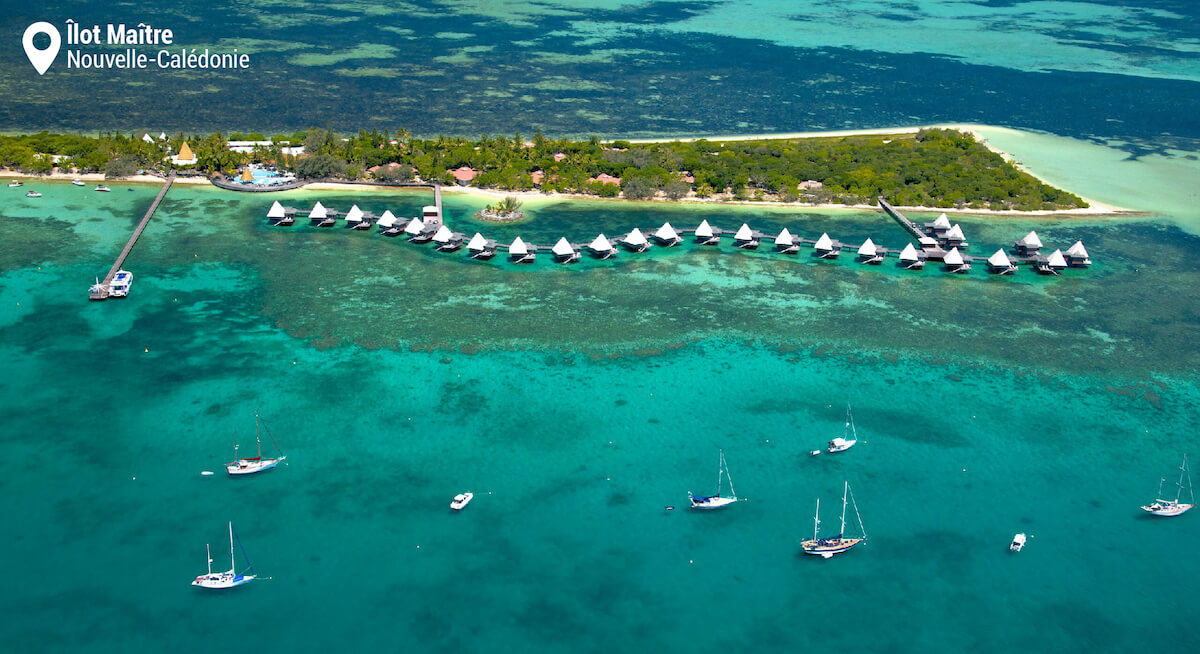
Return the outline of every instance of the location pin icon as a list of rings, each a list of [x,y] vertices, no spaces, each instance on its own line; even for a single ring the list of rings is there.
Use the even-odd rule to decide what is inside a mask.
[[[44,75],[54,61],[59,51],[61,43],[61,36],[55,26],[48,22],[43,21],[34,23],[28,27],[24,33],[22,41],[25,52],[30,61],[40,75]],[[46,34],[50,39],[50,44],[45,50],[39,50],[34,45],[34,38],[39,34]]]

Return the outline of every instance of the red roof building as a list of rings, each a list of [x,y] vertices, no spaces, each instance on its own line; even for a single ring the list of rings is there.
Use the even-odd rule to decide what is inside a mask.
[[[554,160],[557,162],[561,161],[567,157],[566,153],[558,152],[553,155]]]
[[[454,170],[448,170],[447,172],[452,174],[457,182],[462,185],[466,185],[478,175],[477,171],[468,166],[463,166]]]
[[[620,185],[622,180],[618,177],[611,176],[605,173],[603,173],[595,177],[589,179],[589,181],[598,182],[609,184]]]
[[[530,173],[532,181],[535,186],[540,186],[544,179],[544,171],[539,169]]]

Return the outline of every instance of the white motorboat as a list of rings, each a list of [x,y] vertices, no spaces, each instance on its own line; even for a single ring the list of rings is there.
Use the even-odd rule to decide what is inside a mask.
[[[212,572],[212,562],[210,545],[206,545],[208,568],[207,574],[196,577],[190,585],[210,589],[227,589],[242,585],[254,580],[258,576],[254,574],[237,573],[234,549],[235,536],[230,521],[229,527],[231,566],[230,570],[216,573]],[[247,559],[247,566],[245,573],[252,572],[252,567]],[[245,554],[243,549],[243,558]]]
[[[73,185],[78,186],[84,186],[87,184],[82,180],[78,179],[74,179],[72,182]]]
[[[15,180],[10,182],[9,181],[8,187],[11,188],[15,188],[22,187],[24,184],[20,181]]]
[[[31,190],[26,193],[26,197],[27,197],[33,198],[42,197],[42,193],[35,191]]]
[[[470,503],[473,498],[473,492],[465,492],[455,496],[450,504],[450,508],[454,510],[461,510]]]
[[[689,491],[689,497],[691,508],[703,510],[719,509],[738,501],[722,450],[719,455],[718,486],[716,493],[711,496],[705,496],[695,495]],[[729,479],[730,497],[721,497],[721,490],[724,479]]]
[[[851,408],[848,403],[843,437],[838,437],[833,439],[828,442],[828,452],[833,453],[842,452],[851,448],[857,443],[857,436],[853,421]]]
[[[1153,515],[1165,517],[1173,517],[1183,514],[1195,506],[1194,494],[1185,454],[1180,468],[1181,472],[1177,485],[1177,494],[1174,500],[1162,499],[1161,489],[1165,478],[1160,480],[1160,485],[1156,500],[1148,505],[1142,506],[1143,510]],[[1183,487],[1183,479],[1187,477],[1190,503],[1180,503]]]
[[[814,517],[814,534],[813,539],[801,542],[802,549],[805,554],[816,555],[826,559],[831,558],[835,555],[849,550],[866,540],[866,536],[858,509],[848,488],[848,482],[844,482],[843,507],[841,515],[841,526],[837,536],[829,538],[820,538],[819,531],[820,522],[819,515],[819,497],[816,503],[816,513]],[[854,504],[857,518],[859,523],[861,536],[854,538],[845,538],[845,531],[846,522],[845,518],[848,498],[850,503]]]
[[[257,451],[257,456],[252,458],[238,458],[238,444],[235,437],[234,446],[235,460],[225,465],[229,475],[247,475],[271,469],[275,467],[287,457],[281,453],[277,458],[263,458],[261,450],[260,424],[261,420],[256,412],[255,416]],[[269,437],[278,452],[278,446],[264,424],[261,429],[267,432]]]
[[[110,192],[111,190],[110,188],[104,185],[97,185],[95,189],[95,191],[100,192]]]
[[[1022,533],[1016,533],[1014,536],[1009,548],[1013,552],[1020,552],[1026,544],[1026,534]]]
[[[133,280],[133,274],[125,270],[119,270],[109,284],[108,294],[113,297],[127,297]]]

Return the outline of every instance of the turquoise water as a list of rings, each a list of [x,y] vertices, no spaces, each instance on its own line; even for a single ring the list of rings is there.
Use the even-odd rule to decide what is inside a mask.
[[[267,197],[184,186],[173,187],[126,266],[138,275],[128,300],[88,304],[83,297],[154,196],[153,186],[96,195],[66,184],[38,183],[43,199],[8,198],[0,207],[0,349],[9,373],[0,380],[4,459],[16,464],[0,480],[0,506],[11,528],[0,549],[23,585],[0,601],[3,637],[23,651],[210,650],[214,630],[261,632],[267,651],[312,651],[343,647],[429,651],[599,651],[617,648],[693,652],[852,647],[873,651],[1186,650],[1195,640],[1186,620],[1162,621],[1194,611],[1196,519],[1152,520],[1138,510],[1195,444],[1197,384],[1196,238],[1185,211],[1138,218],[958,218],[979,253],[1007,243],[1035,226],[1048,244],[1084,239],[1097,265],[1059,277],[922,274],[776,255],[685,247],[575,266],[489,264],[349,229],[272,228],[262,217],[271,199],[414,215],[428,194],[295,191]],[[545,242],[662,223],[712,222],[902,244],[901,229],[878,213],[546,201],[530,203],[527,222],[483,231]],[[842,480],[850,481],[869,536],[867,544],[828,562],[799,554],[819,496],[832,529]],[[263,580],[229,593],[208,593],[188,586],[204,570],[203,543],[221,550],[230,519]],[[232,433],[248,439],[256,409],[288,456],[285,466],[252,478],[203,477],[229,459]],[[685,510],[687,491],[711,492],[722,447],[743,504],[709,515]],[[853,403],[861,444],[843,456],[807,455],[841,432],[846,402]],[[1015,152],[1036,171],[1038,151],[1073,145],[1094,162],[1092,145],[1028,133]],[[471,230],[480,199],[447,194],[445,215],[458,230]],[[468,489],[477,497],[463,513],[448,510],[452,496]],[[1021,555],[1005,549],[1017,530],[1032,536]]]

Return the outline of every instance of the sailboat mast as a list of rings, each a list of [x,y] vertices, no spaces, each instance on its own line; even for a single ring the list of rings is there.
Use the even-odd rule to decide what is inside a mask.
[[[236,561],[234,557],[234,544],[232,527],[232,523],[229,522],[230,549],[231,561],[231,572],[236,573]]]
[[[211,566],[213,561],[211,557],[211,551],[210,544],[206,544],[206,554],[208,574],[210,575],[212,574],[212,570]]]
[[[820,501],[817,497],[816,504],[816,510],[814,516],[814,534],[813,539],[814,541],[818,540],[819,532],[819,505]]]
[[[1181,496],[1183,486],[1182,484],[1185,474],[1187,474],[1186,461],[1186,454],[1185,454],[1181,463],[1181,474],[1178,482],[1177,483],[1177,496],[1175,501],[1177,504]],[[1190,489],[1190,475],[1188,475],[1189,487]],[[1194,501],[1194,493],[1192,496]]]
[[[839,538],[843,537],[845,530],[845,516],[847,504],[848,488],[848,481],[844,484],[843,507],[841,517],[841,525],[839,534]]]
[[[722,477],[724,473],[724,463],[723,450],[719,450],[718,482],[717,495],[719,498],[722,484]]]
[[[255,416],[256,438],[258,449],[257,457],[261,460],[261,442],[259,426],[259,417],[256,410]]]

